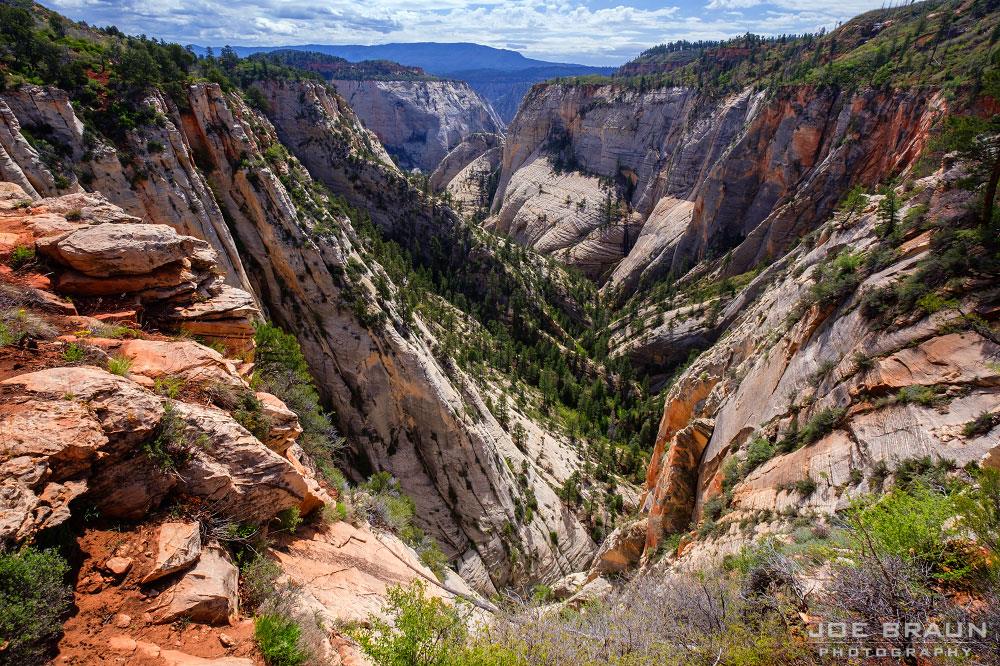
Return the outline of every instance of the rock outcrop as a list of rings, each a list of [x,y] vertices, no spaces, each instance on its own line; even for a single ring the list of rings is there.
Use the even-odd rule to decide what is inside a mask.
[[[499,167],[502,155],[503,136],[495,134],[478,133],[468,137],[450,151],[431,174],[429,184],[433,190],[447,192],[452,205],[457,212],[465,214],[485,213],[489,209],[499,172]]]
[[[832,301],[815,298],[837,257],[876,257],[885,242],[878,209],[880,196],[873,196],[862,211],[837,212],[818,234],[815,243],[805,243],[762,271],[745,289],[754,298],[730,300],[720,315],[730,320],[725,337],[702,353],[669,390],[649,470],[644,510],[648,512],[647,555],[665,535],[687,532],[690,525],[717,519],[702,514],[709,501],[730,503],[710,539],[700,539],[685,550],[684,561],[695,567],[738,549],[751,537],[778,529],[783,515],[826,514],[838,511],[863,494],[882,491],[885,480],[907,466],[931,464],[960,468],[969,463],[994,465],[998,444],[995,424],[969,429],[976,417],[1000,409],[1000,377],[994,360],[1000,352],[995,333],[997,289],[968,274],[954,293],[954,303],[907,312],[886,323],[873,320],[863,300],[895,280],[912,276],[932,255],[931,233],[912,223],[887,261],[862,274],[857,284]],[[957,165],[908,184],[901,216],[942,225],[956,224],[972,195],[955,187],[965,171]],[[769,453],[748,469],[746,461],[750,444]],[[981,326],[964,313],[979,313]]]
[[[492,107],[465,83],[457,81],[409,80],[332,80],[337,92],[345,99],[367,128],[372,131],[404,170],[419,169],[427,173],[434,171],[446,155],[468,137],[477,133],[500,133],[505,126]]]
[[[22,86],[5,90],[0,96],[0,118],[5,119],[0,131],[0,163],[10,163],[20,169],[24,177],[4,178],[20,184],[26,179],[31,187],[24,190],[34,198],[84,191],[99,192],[131,215],[158,224],[167,224],[181,233],[206,240],[218,252],[218,260],[229,285],[249,290],[249,284],[236,247],[227,229],[222,213],[198,166],[167,99],[157,92],[143,102],[164,122],[125,132],[123,145],[115,146],[89,132],[76,114],[67,93],[55,87]],[[45,140],[39,147],[46,155],[40,155],[21,132],[21,128],[30,129],[32,135]]]
[[[741,274],[763,260],[779,256],[788,244],[830,213],[846,191],[855,184],[869,186],[911,162],[920,153],[930,125],[944,105],[934,93],[865,91],[850,93],[804,86],[782,89],[772,96],[753,88],[719,99],[708,98],[689,88],[663,88],[641,92],[623,85],[541,84],[532,90],[509,129],[490,227],[511,235],[524,244],[557,256],[626,292],[670,274],[681,275],[700,260],[732,252],[729,274]]]
[[[93,213],[70,221],[61,213],[72,194],[22,206],[27,194],[7,182],[0,189],[0,253],[34,245],[51,263],[18,271],[0,271],[5,322],[12,301],[18,317],[34,326],[21,343],[0,348],[0,541],[6,547],[29,543],[43,532],[62,526],[78,533],[81,562],[73,596],[77,612],[67,621],[59,658],[170,664],[256,663],[252,624],[240,610],[239,572],[229,551],[248,525],[263,531],[277,515],[319,516],[336,491],[314,476],[311,461],[296,441],[303,430],[295,413],[273,394],[252,391],[246,373],[253,367],[187,338],[173,338],[147,327],[110,326],[100,319],[120,303],[80,295],[72,304],[58,297],[67,273],[86,275],[95,285],[127,277],[139,282],[173,263],[213,270],[213,252],[204,241],[179,235],[172,228],[138,221],[92,194]],[[412,549],[392,535],[379,533],[361,519],[353,525],[327,517],[296,533],[281,533],[283,553],[271,554],[289,591],[285,603],[313,634],[313,655],[327,663],[360,663],[355,647],[337,632],[343,618],[362,619],[381,610],[388,586],[423,581],[434,595],[448,600],[476,594],[452,571],[442,584]],[[257,399],[263,426],[259,427],[215,396],[241,392]],[[94,518],[83,521],[78,506],[89,506]],[[325,575],[334,587],[313,584]],[[78,316],[77,307],[93,316]],[[101,527],[114,520],[114,530]]]

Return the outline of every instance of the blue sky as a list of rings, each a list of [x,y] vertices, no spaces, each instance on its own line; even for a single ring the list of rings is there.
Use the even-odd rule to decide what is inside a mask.
[[[763,34],[797,33],[831,27],[859,13],[882,6],[882,0],[683,0],[661,3],[645,0],[388,0],[146,0],[43,0],[43,4],[72,18],[98,25],[114,24],[129,34],[145,34],[185,44],[287,45],[313,43],[338,44],[366,44],[421,41],[472,42],[517,50],[530,57],[588,64],[620,64],[651,45],[677,39],[712,39],[752,32]]]

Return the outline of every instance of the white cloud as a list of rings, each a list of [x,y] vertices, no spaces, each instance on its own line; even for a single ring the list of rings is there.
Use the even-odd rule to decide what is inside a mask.
[[[186,44],[280,45],[408,42],[412,41],[473,42],[501,48],[514,48],[531,57],[598,64],[618,64],[654,44],[675,39],[717,39],[751,31],[768,34],[813,30],[879,5],[871,0],[841,0],[833,10],[827,0],[709,0],[692,14],[676,6],[648,7],[648,0],[611,7],[590,6],[583,0],[371,0],[361,3],[351,0],[251,0],[243,2],[208,0],[49,0],[49,6],[78,20],[86,20],[97,25],[113,24],[131,34],[143,33]],[[766,15],[767,7],[779,10],[779,15]],[[731,10],[751,10],[741,16]],[[692,0],[674,0],[687,6]]]

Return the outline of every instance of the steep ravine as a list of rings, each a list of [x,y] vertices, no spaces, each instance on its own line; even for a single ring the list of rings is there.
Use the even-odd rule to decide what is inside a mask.
[[[412,328],[403,323],[389,298],[377,296],[371,279],[381,270],[361,249],[351,223],[313,182],[311,175],[364,212],[390,236],[410,245],[429,234],[447,238],[460,222],[454,213],[422,196],[399,174],[376,138],[365,130],[344,101],[317,83],[261,82],[260,87],[268,99],[269,119],[212,85],[195,85],[189,92],[189,109],[182,114],[156,95],[149,100],[165,117],[163,124],[129,133],[129,146],[156,147],[142,162],[141,178],[131,164],[123,177],[95,172],[87,188],[109,187],[108,197],[141,214],[148,207],[157,209],[152,218],[211,241],[225,257],[225,248],[240,248],[227,273],[232,281],[246,278],[266,315],[298,336],[322,391],[338,414],[340,428],[357,455],[359,475],[384,468],[397,476],[416,503],[419,524],[436,538],[470,583],[487,592],[497,585],[552,579],[586,565],[595,547],[587,532],[552,490],[578,466],[579,455],[560,439],[529,428],[555,447],[547,455],[572,461],[549,472],[514,446],[510,434],[498,425],[473,381],[447,373],[431,351],[435,339],[418,320]],[[76,118],[57,90],[32,89],[33,108],[47,109],[47,115],[33,122],[55,125],[55,118]],[[528,489],[540,506],[530,522],[520,526],[515,516],[515,494],[522,492],[512,469],[529,468]],[[22,171],[42,183],[49,168],[6,151]],[[80,169],[94,168],[81,154]],[[174,192],[187,198],[170,204]]]

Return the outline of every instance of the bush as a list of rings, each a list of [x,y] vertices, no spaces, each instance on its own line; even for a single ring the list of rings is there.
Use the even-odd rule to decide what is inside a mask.
[[[858,269],[864,264],[864,255],[846,250],[832,260],[820,265],[816,272],[816,281],[811,288],[811,293],[813,300],[823,306],[835,304],[854,291],[860,282],[861,276]]]
[[[854,503],[847,513],[848,523],[853,532],[856,549],[861,553],[868,549],[898,557],[905,561],[914,560],[928,568],[934,578],[940,582],[959,581],[970,573],[970,565],[960,559],[948,543],[960,534],[953,518],[958,514],[953,497],[930,490],[925,486],[918,485],[906,490],[896,489],[880,498],[867,498]]]
[[[773,443],[765,437],[758,436],[752,439],[747,449],[747,454],[744,466],[744,476],[772,458],[776,454],[776,449]]]
[[[84,347],[77,343],[70,343],[62,350],[62,358],[65,363],[77,363],[83,360],[86,355],[86,351]]]
[[[904,404],[908,404],[912,403],[924,406],[931,406],[941,401],[943,397],[942,392],[938,387],[932,386],[913,385],[901,388],[896,395],[897,402]]]
[[[369,616],[369,628],[357,628],[352,633],[366,655],[378,666],[404,666],[433,665],[453,663],[451,656],[461,651],[468,635],[465,619],[459,609],[438,598],[426,596],[426,584],[422,581],[416,581],[409,588],[393,587],[388,590],[386,598],[385,617],[378,615]]]
[[[106,364],[106,369],[113,374],[122,376],[126,376],[132,364],[132,360],[124,356],[116,355],[110,358],[109,358]]]
[[[298,666],[305,663],[309,657],[308,653],[300,646],[300,639],[303,631],[296,621],[289,617],[276,613],[269,613],[257,617],[254,624],[254,636],[265,662],[269,666]]]
[[[30,248],[22,245],[19,245],[11,252],[6,262],[8,266],[14,270],[17,270],[31,263],[35,260],[35,252],[34,248]]]
[[[791,484],[791,487],[804,498],[807,498],[814,494],[818,487],[816,482],[812,477],[808,476],[804,479],[802,479]]]
[[[986,434],[1000,423],[1000,413],[992,413],[983,411],[974,419],[963,426],[962,435],[968,438],[975,437]]]
[[[0,661],[12,664],[40,664],[47,663],[52,645],[62,632],[61,619],[69,608],[72,595],[70,587],[63,582],[69,570],[67,562],[54,550],[39,551],[28,547],[18,553],[0,554],[0,645],[6,646],[0,653]]]
[[[195,433],[177,413],[174,404],[168,401],[164,405],[164,412],[160,422],[156,436],[143,444],[142,451],[161,469],[166,471],[181,468],[190,460],[195,446],[207,446],[207,435]]]
[[[797,438],[797,445],[801,447],[815,442],[831,432],[843,417],[845,410],[838,408],[825,408],[816,414],[799,430]]]
[[[302,523],[303,521],[298,507],[290,507],[279,512],[276,517],[279,530],[290,533],[294,533]]]
[[[974,472],[976,485],[967,487],[954,496],[955,507],[963,525],[975,535],[979,543],[987,547],[995,554],[1000,552],[1000,470],[985,468]]]
[[[282,573],[280,566],[275,561],[258,553],[242,564],[240,573],[241,581],[240,597],[242,610],[252,614],[279,594],[277,582]]]

